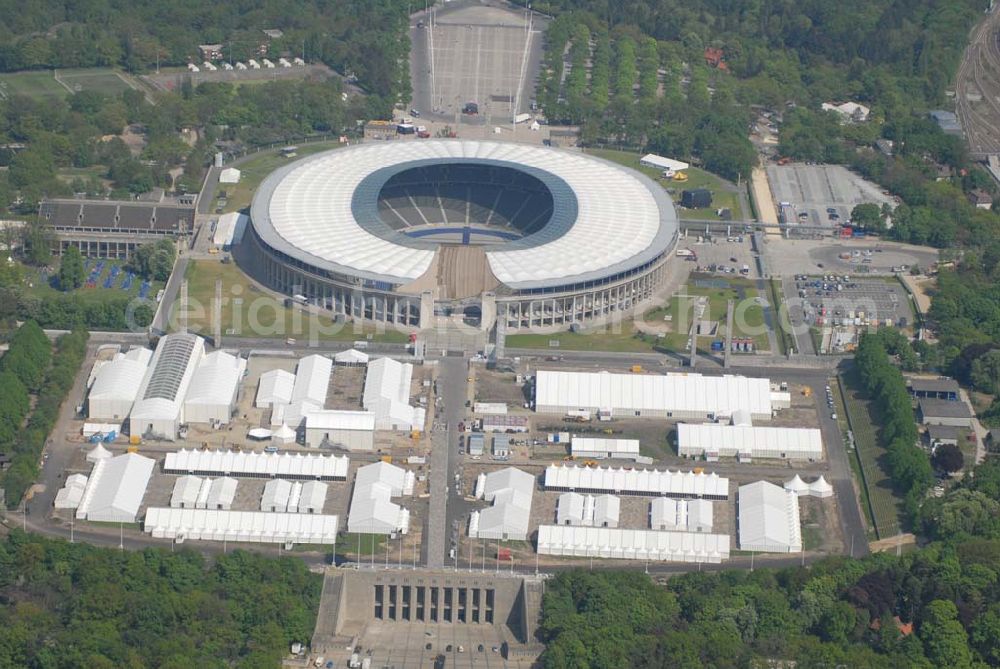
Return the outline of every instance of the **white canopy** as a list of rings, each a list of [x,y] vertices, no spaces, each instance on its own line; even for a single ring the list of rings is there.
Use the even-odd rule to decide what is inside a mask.
[[[95,463],[101,460],[113,457],[112,453],[99,442],[95,447],[88,452],[86,459],[88,462]]]

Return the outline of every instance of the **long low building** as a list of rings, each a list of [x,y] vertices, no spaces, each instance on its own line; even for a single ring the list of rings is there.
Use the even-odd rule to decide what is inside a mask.
[[[540,525],[538,531],[537,551],[541,554],[563,556],[717,564],[730,557],[730,539],[729,535],[689,532],[674,532],[637,529],[549,525]]]
[[[713,473],[676,472],[645,469],[629,469],[606,467],[580,467],[573,465],[550,465],[545,469],[544,485],[546,489],[594,493],[605,493],[645,496],[661,496],[683,498],[727,499],[729,494],[729,479]]]
[[[729,417],[739,411],[748,412],[754,419],[769,420],[776,409],[787,407],[788,393],[772,391],[769,379],[738,376],[704,376],[697,374],[624,374],[604,372],[579,372],[538,370],[535,382],[535,410],[540,413],[564,414],[570,411],[600,412],[621,417],[648,417],[699,420],[713,420],[719,417]]]
[[[167,454],[164,463],[164,472],[175,474],[194,474],[216,476],[229,476],[245,478],[280,478],[310,480],[346,480],[350,460],[345,456],[327,456],[318,454],[241,452],[227,451],[205,451],[182,449]]]
[[[184,400],[196,370],[204,354],[204,339],[192,334],[181,333],[164,336],[160,340],[137,392],[129,418],[131,435],[172,440],[176,439],[179,426],[183,420]]]
[[[324,445],[339,446],[348,450],[372,451],[374,447],[374,432],[377,418],[374,413],[367,411],[333,410],[321,410],[307,413],[305,417],[305,446],[316,448]]]
[[[269,513],[253,511],[237,511],[152,507],[147,510],[144,522],[144,531],[156,538],[183,540],[187,539],[257,543],[308,544],[318,544],[331,545],[336,543],[339,518],[335,515],[284,513]]]
[[[677,426],[679,456],[703,457],[712,462],[720,457],[738,457],[742,462],[756,458],[818,460],[822,458],[823,450],[821,430],[812,428],[765,427],[718,424],[694,424],[682,423]]]
[[[574,436],[571,441],[571,455],[576,458],[611,459],[609,458],[634,460],[640,456],[640,440],[633,439],[595,438]]]

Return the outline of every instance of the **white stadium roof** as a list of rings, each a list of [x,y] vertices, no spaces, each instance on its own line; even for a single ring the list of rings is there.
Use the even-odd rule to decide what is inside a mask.
[[[626,493],[655,496],[698,497],[728,499],[729,480],[714,473],[675,472],[646,469],[622,469],[607,467],[587,467],[551,465],[545,469],[544,486],[548,489],[593,492]]]
[[[678,428],[679,454],[700,456],[706,453],[730,457],[745,453],[755,458],[820,459],[822,455],[822,439],[820,430],[811,428],[766,427],[717,424],[695,424],[679,423]]]
[[[94,467],[76,514],[77,519],[105,522],[134,522],[143,498],[156,461],[131,452],[117,457],[99,460]]]
[[[419,278],[431,267],[436,246],[393,234],[371,210],[382,184],[390,175],[420,163],[464,163],[502,165],[531,172],[574,201],[576,211],[557,211],[550,223],[527,242],[519,240],[486,252],[490,268],[498,280],[514,288],[531,288],[591,280],[621,271],[621,264],[640,264],[661,255],[676,235],[677,223],[673,206],[663,189],[639,173],[585,154],[520,144],[473,140],[431,140],[419,142],[388,142],[368,144],[323,153],[298,161],[274,172],[262,184],[252,205],[253,226],[268,245],[325,270],[350,273],[369,279],[403,283]],[[377,171],[384,179],[372,178]]]
[[[794,492],[765,481],[759,481],[739,487],[738,506],[738,536],[740,550],[768,552],[800,552],[802,548],[798,495]]]
[[[545,525],[539,525],[537,548],[540,554],[550,555],[700,563],[719,563],[730,556],[730,539],[728,535],[693,532],[659,531],[640,529]]]
[[[536,379],[535,400],[538,412],[563,411],[573,409],[610,409],[617,414],[639,411],[669,412],[728,416],[737,411],[747,411],[758,417],[771,417],[772,401],[769,379],[738,376],[704,376],[697,374],[624,374],[605,372],[579,372],[538,370]]]
[[[268,543],[336,544],[338,520],[336,515],[273,513],[203,509],[176,509],[152,507],[147,510],[144,523],[144,531],[156,538]]]
[[[346,479],[350,460],[345,456],[325,456],[316,454],[216,451],[182,450],[166,454],[163,470],[167,473],[194,474],[262,478],[314,479],[323,480]]]

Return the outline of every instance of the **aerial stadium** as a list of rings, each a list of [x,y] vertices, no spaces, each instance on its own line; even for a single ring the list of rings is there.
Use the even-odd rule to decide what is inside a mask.
[[[576,152],[501,142],[458,140],[374,142],[325,152],[288,164],[269,175],[257,190],[251,206],[251,225],[238,260],[255,278],[279,292],[326,308],[344,317],[391,323],[410,328],[430,328],[439,315],[477,321],[485,330],[499,317],[511,332],[535,327],[567,327],[626,311],[654,295],[678,235],[677,217],[669,196],[658,184],[633,170]]]

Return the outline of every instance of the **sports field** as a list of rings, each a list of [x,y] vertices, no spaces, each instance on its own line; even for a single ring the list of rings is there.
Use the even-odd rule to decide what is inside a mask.
[[[62,98],[68,95],[69,91],[55,80],[51,71],[30,71],[26,72],[6,73],[0,74],[0,97],[7,98],[18,96],[25,96],[41,101]]]
[[[84,68],[86,69],[57,70],[54,77],[76,93],[85,90],[95,91],[108,96],[116,96],[131,88],[122,77],[115,71],[107,68]]]
[[[40,70],[6,73],[0,74],[0,98],[8,98],[16,96],[25,96],[41,101],[63,98],[73,93],[89,90],[98,92],[108,96],[115,96],[130,88],[124,76],[109,68],[83,68],[60,70]]]

